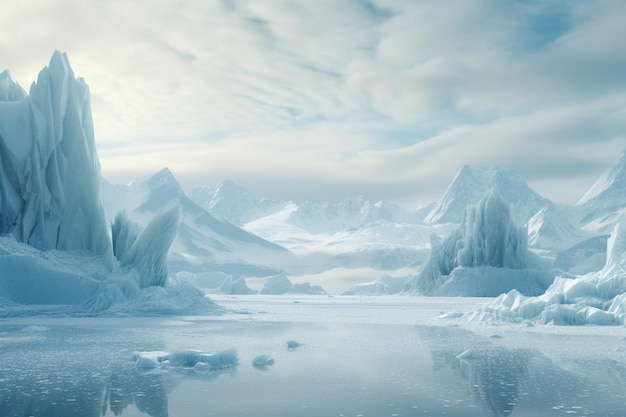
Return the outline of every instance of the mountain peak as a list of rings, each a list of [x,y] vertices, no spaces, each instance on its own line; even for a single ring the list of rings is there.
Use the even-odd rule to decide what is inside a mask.
[[[545,205],[550,204],[549,201],[539,195],[524,181],[518,175],[515,171],[503,169],[497,167],[485,168],[475,168],[465,165],[459,171],[441,198],[425,218],[425,223],[461,223],[466,206],[477,204],[482,197],[493,187],[512,207],[517,222],[524,223]]]
[[[626,150],[621,153],[619,158],[607,169],[603,173],[599,178],[577,203],[577,205],[583,205],[588,204],[593,201],[604,203],[612,203],[609,200],[619,199],[624,200],[624,189],[626,189]]]
[[[195,187],[190,190],[188,195],[193,201],[216,217],[226,220],[236,225],[241,225],[278,210],[284,203],[266,199],[260,200],[255,197],[246,189],[230,180],[227,179],[219,183],[209,186]]]

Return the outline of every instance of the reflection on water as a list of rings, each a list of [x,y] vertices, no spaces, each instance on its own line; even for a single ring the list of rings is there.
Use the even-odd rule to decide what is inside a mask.
[[[116,416],[122,415],[123,411],[130,405],[134,404],[138,410],[152,417],[168,417],[168,407],[167,396],[164,381],[164,375],[159,373],[151,374],[140,374],[132,363],[124,365],[118,365],[110,377],[107,389],[108,404],[111,411]]]
[[[498,417],[509,416],[519,401],[520,387],[527,379],[529,366],[531,358],[540,354],[524,350],[512,350],[494,346],[471,333],[455,328],[433,327],[418,327],[418,333],[431,350],[435,375],[443,367],[447,368],[467,383],[467,387],[475,404],[482,408],[484,415]],[[472,346],[468,352],[460,351],[458,346],[442,345],[441,340],[461,339],[465,342],[462,346]]]
[[[485,415],[496,417],[512,415],[517,408],[523,408],[519,415],[551,416],[556,415],[621,415],[626,394],[626,365],[614,360],[591,360],[583,358],[574,362],[568,362],[568,369],[564,369],[540,353],[523,349],[505,349],[477,336],[473,333],[455,328],[431,327],[419,327],[418,332],[422,340],[431,350],[435,380],[442,377],[445,382],[449,382],[444,369],[455,375],[458,381],[463,381],[476,405],[480,406]],[[456,345],[442,344],[442,340],[463,340],[462,346],[471,346],[471,351],[465,352]]]
[[[626,368],[618,361],[583,359],[568,363],[566,370],[538,352],[520,349],[505,349],[492,340],[458,328],[422,327],[396,326],[352,325],[307,326],[300,324],[239,323],[237,332],[225,325],[206,322],[173,333],[171,328],[160,328],[157,323],[151,330],[136,327],[78,332],[70,326],[39,334],[21,333],[14,328],[0,327],[0,417],[53,417],[150,416],[263,415],[282,416],[357,415],[400,416],[404,415],[493,416],[618,415],[623,409]],[[240,366],[227,371],[234,378],[222,378],[223,372],[199,373],[187,368],[157,369],[148,373],[140,372],[131,360],[133,350],[167,348],[173,341],[191,346],[192,341],[205,346],[209,341],[241,348],[244,356]],[[271,354],[277,361],[267,372],[257,372],[249,359],[260,353]],[[285,350],[285,341],[295,334],[306,343],[297,350]],[[460,359],[459,355],[467,349],[472,351]]]
[[[481,405],[488,414],[495,417],[507,416],[512,412],[518,401],[520,384],[525,378],[531,353],[524,351],[513,351],[501,349],[496,350],[478,353],[477,357],[459,360],[464,371],[467,375],[469,387],[475,402]]]

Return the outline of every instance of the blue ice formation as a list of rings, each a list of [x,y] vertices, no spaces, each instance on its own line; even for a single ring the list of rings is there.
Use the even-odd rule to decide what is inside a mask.
[[[166,259],[180,220],[180,207],[174,206],[156,216],[143,231],[124,214],[120,214],[113,225],[110,234],[100,197],[100,166],[95,144],[89,89],[83,79],[75,77],[66,54],[56,51],[47,67],[40,72],[28,95],[11,77],[8,71],[0,73],[0,297],[3,305],[64,304],[79,305],[108,308],[116,301],[142,300],[131,288],[164,287],[167,276]],[[104,300],[111,292],[125,296]]]
[[[493,189],[482,198],[478,204],[467,208],[462,226],[443,240],[433,237],[431,245],[431,255],[421,272],[409,280],[408,290],[425,295],[484,296],[496,296],[515,287],[531,296],[544,291],[551,282],[552,276],[544,271],[534,271],[527,268],[527,259],[529,255],[527,248],[527,227],[516,225],[512,219],[508,203]]]
[[[84,80],[75,78],[66,54],[56,51],[47,67],[40,72],[36,83],[32,84],[28,97],[6,70],[0,76],[0,233],[13,235],[17,240],[41,250],[85,250],[94,255],[107,254],[110,250],[110,240],[103,210],[99,197],[100,167],[95,145],[89,89]]]

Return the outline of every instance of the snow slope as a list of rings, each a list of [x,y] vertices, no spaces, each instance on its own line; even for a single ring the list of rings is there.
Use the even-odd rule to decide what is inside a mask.
[[[422,224],[419,214],[402,208],[394,204],[382,201],[374,202],[365,199],[361,196],[349,197],[338,203],[316,202],[308,201],[301,204],[291,211],[288,220],[290,224],[313,233],[333,233],[362,227],[369,224],[382,222],[389,223],[412,224]]]
[[[189,198],[217,218],[225,220],[239,226],[254,220],[276,212],[283,208],[287,203],[266,199],[257,199],[244,188],[228,180],[211,186],[195,187],[188,192]]]
[[[563,250],[583,241],[590,237],[589,233],[575,226],[576,222],[577,212],[574,208],[549,203],[528,220],[527,226],[528,230],[528,245],[531,247],[556,250]]]
[[[576,204],[582,213],[580,221],[584,228],[596,233],[608,233],[614,227],[620,216],[626,214],[626,150],[618,158],[600,177]]]
[[[428,258],[430,234],[435,233],[444,237],[451,229],[451,225],[424,225],[379,221],[351,229],[347,229],[335,232],[312,232],[296,226],[290,223],[291,212],[299,207],[294,202],[281,211],[244,225],[245,229],[288,249],[298,257],[299,263],[290,270],[290,278],[314,283],[320,285],[329,291],[342,292],[358,284],[376,279],[384,273],[404,276],[414,272],[415,267],[423,263]]]

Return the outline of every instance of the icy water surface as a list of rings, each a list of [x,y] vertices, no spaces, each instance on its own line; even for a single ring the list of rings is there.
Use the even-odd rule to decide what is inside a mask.
[[[324,320],[273,321],[268,313],[267,320],[258,320],[258,313],[248,320],[246,316],[166,318],[138,318],[8,319],[0,321],[0,417],[52,416],[65,417],[126,416],[421,416],[518,416],[625,415],[626,369],[619,353],[612,358],[582,357],[558,364],[537,350],[504,347],[497,337],[488,337],[454,326],[433,326]],[[181,367],[158,368],[149,372],[139,370],[131,360],[135,351],[175,351],[188,348],[210,352],[232,348],[238,351],[239,365],[213,372]],[[273,357],[273,364],[264,368],[251,366],[253,359],[263,354]],[[563,338],[564,353],[572,342],[579,345],[595,342],[582,336]],[[289,349],[287,341],[297,341],[301,346]]]

